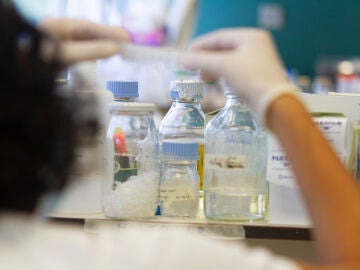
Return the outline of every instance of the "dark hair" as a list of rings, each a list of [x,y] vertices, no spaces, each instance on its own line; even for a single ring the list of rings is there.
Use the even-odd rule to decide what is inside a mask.
[[[60,66],[56,56],[56,49],[50,60],[44,60],[41,54],[41,46],[46,42],[57,46],[55,41],[41,33],[35,28],[24,21],[14,8],[0,1],[0,128],[0,211],[23,211],[30,212],[34,210],[39,199],[45,192],[62,189],[66,183],[73,158],[73,151],[76,144],[76,133],[79,128],[74,122],[74,106],[70,106],[69,101],[65,98],[58,95],[54,88],[55,77]]]

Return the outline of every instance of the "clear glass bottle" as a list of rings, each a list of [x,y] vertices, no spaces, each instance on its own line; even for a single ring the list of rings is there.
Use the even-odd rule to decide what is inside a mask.
[[[197,142],[199,145],[199,151],[198,172],[200,179],[199,185],[201,191],[203,187],[203,168],[204,146],[204,113],[201,107],[201,103],[203,96],[204,83],[200,81],[186,80],[176,80],[171,83],[170,95],[172,100],[171,107],[160,124],[159,131],[161,143],[169,140],[173,141],[179,139],[186,139],[192,142]]]
[[[268,204],[268,185],[266,177],[267,136],[263,129],[253,118],[243,101],[230,91],[225,94],[227,101],[223,109],[215,116],[208,123],[205,130],[205,160],[204,165],[205,169],[204,192],[204,212],[206,217],[211,219],[222,220],[250,221],[266,219]]]
[[[113,82],[107,86],[113,91],[115,99],[109,106],[111,116],[109,125],[107,130],[104,148],[103,173],[102,202],[103,211],[106,216],[114,218],[140,218],[153,216],[156,210],[158,199],[159,175],[158,136],[153,119],[153,115],[156,107],[150,103],[140,103],[136,102],[137,90],[137,84],[121,82],[117,83]]]
[[[162,175],[160,183],[160,211],[163,216],[184,217],[194,217],[197,215],[199,206],[199,178],[197,170],[197,162],[199,158],[198,143],[188,142],[181,142],[180,140],[171,142],[170,141],[162,143],[162,153],[161,157],[163,166],[162,167]]]

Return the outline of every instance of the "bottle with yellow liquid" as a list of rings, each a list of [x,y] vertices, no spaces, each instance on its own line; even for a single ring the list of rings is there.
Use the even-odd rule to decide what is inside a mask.
[[[172,105],[162,121],[159,128],[160,142],[173,142],[178,140],[190,142],[195,142],[199,144],[199,159],[197,168],[200,180],[199,183],[200,194],[202,196],[204,172],[203,168],[204,148],[204,113],[201,107],[201,103],[203,96],[204,82],[184,79],[182,80],[175,80],[171,83],[170,94],[172,101]]]

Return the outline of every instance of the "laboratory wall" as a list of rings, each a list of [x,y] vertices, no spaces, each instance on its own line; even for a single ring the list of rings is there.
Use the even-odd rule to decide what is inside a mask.
[[[258,26],[258,13],[260,5],[269,4],[278,4],[283,8],[284,21],[283,25],[280,29],[270,30],[273,34],[283,59],[287,68],[291,69],[295,69],[301,74],[310,76],[314,76],[316,72],[315,63],[318,59],[328,56],[349,56],[360,55],[360,1],[352,0],[304,0],[300,1],[292,0],[272,1],[250,0],[227,0],[223,1],[213,0],[198,0],[198,13],[196,27],[194,34],[196,36],[223,27],[229,27],[244,26],[249,27]]]

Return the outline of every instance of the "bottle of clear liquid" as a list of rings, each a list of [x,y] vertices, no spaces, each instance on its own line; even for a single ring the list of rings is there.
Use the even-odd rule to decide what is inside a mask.
[[[197,167],[200,180],[199,184],[202,191],[203,186],[203,175],[204,139],[204,113],[201,107],[201,103],[203,96],[204,83],[200,81],[186,80],[176,80],[171,83],[170,94],[172,101],[171,107],[160,124],[159,131],[161,143],[169,140],[173,141],[178,139],[181,140],[186,139],[192,142],[197,142],[199,145],[199,159]]]
[[[206,126],[205,135],[205,160],[204,165],[205,169],[204,192],[204,212],[206,217],[211,219],[222,220],[251,221],[264,219],[267,213],[268,199],[268,185],[266,179],[266,171],[267,137],[261,126],[254,120],[243,101],[236,96],[230,90],[225,93],[227,101],[223,109],[215,116],[210,121]]]
[[[108,87],[114,94],[114,102],[110,103],[109,108],[111,117],[106,136],[104,147],[103,174],[102,201],[103,211],[106,216],[114,218],[137,218],[154,216],[158,201],[159,173],[158,140],[158,136],[153,119],[155,108],[154,104],[148,103],[141,103],[135,102],[138,95],[137,83],[133,82],[109,82]]]
[[[184,217],[195,217],[197,214],[199,206],[199,178],[197,170],[197,162],[199,158],[198,143],[184,142],[179,140],[171,142],[169,141],[162,143],[162,175],[160,183],[160,211],[163,216]]]

